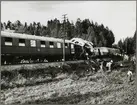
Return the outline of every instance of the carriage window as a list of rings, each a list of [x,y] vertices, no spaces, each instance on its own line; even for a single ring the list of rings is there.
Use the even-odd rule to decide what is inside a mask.
[[[25,46],[25,39],[19,39],[19,46]]]
[[[72,43],[71,45],[71,49],[74,49],[74,45]]]
[[[65,48],[68,48],[68,43],[65,43]]]
[[[30,43],[31,47],[36,47],[36,41],[34,40],[30,40]]]
[[[54,48],[54,42],[49,42],[49,46],[50,48]]]
[[[5,38],[5,45],[10,46],[12,46],[12,38]]]
[[[75,44],[78,44],[80,42],[76,41]]]
[[[46,47],[46,46],[45,43],[46,45],[45,41],[40,41],[41,45],[41,47]]]
[[[57,48],[61,48],[61,43],[57,43]]]

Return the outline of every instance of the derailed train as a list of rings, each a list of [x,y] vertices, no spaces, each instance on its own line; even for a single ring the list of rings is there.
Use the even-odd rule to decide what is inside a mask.
[[[63,40],[61,39],[49,37],[45,37],[30,35],[14,33],[12,33],[1,31],[1,63],[4,64],[14,63],[18,63],[24,60],[25,61],[36,62],[40,62],[49,61],[47,62],[54,61],[61,61],[63,57]],[[77,54],[78,56],[81,51],[81,47],[77,45],[75,45],[69,40],[65,40],[65,59],[68,60],[79,59],[79,57],[75,55]],[[82,57],[81,59],[83,59]]]
[[[32,35],[20,34],[16,33],[12,33],[1,31],[1,64],[11,64],[20,63],[24,61],[28,61],[28,63],[35,62],[43,62],[62,61],[63,55],[63,40],[58,38],[46,37]],[[80,42],[75,43],[71,40],[65,40],[65,60],[73,60],[75,59],[79,60],[86,59],[86,56],[84,51],[83,53],[84,43],[88,45],[84,47],[87,49],[91,49],[86,51],[89,53],[96,55],[96,50],[91,47],[92,45],[90,42],[90,47],[88,43],[84,42],[83,45],[76,44]],[[111,51],[109,48],[109,52]]]

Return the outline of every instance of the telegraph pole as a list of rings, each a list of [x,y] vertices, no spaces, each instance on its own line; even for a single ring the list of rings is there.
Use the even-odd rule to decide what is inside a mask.
[[[65,63],[65,42],[66,32],[66,28],[65,30],[66,26],[65,28],[66,20],[66,15],[68,14],[63,14],[65,15],[62,15],[64,19],[63,21],[64,27],[64,31],[63,44],[63,60]]]

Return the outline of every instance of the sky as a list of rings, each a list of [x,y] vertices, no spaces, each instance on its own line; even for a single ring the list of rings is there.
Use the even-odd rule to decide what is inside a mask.
[[[41,24],[46,25],[47,25],[47,21],[53,19],[58,18],[61,22],[63,19],[63,14],[67,14],[68,19],[72,22],[73,20],[74,24],[79,17],[81,20],[88,19],[91,21],[96,22],[100,25],[101,24],[102,24],[106,27],[107,26],[114,33],[115,39],[115,43],[116,43],[121,39],[128,37],[132,37],[134,35],[136,28],[136,1],[2,1],[1,4],[1,22],[6,22],[9,20],[13,22],[14,22],[19,19],[22,23],[28,22],[26,23],[30,23],[34,21],[37,22],[41,22]]]

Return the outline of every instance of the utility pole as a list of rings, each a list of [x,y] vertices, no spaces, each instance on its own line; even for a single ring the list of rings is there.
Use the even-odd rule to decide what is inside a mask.
[[[63,60],[65,63],[65,42],[66,32],[66,28],[65,30],[66,26],[65,27],[66,23],[66,15],[68,14],[64,14],[63,16],[62,14],[64,21],[63,19],[64,29],[64,34],[65,34],[63,38]]]

